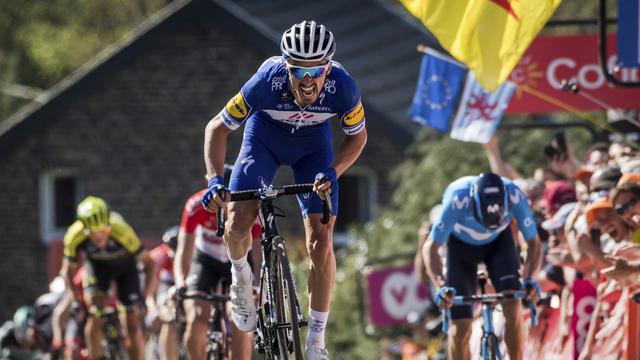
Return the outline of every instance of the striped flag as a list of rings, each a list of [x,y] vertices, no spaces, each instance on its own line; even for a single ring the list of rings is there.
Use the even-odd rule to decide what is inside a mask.
[[[504,82],[495,92],[487,92],[478,82],[472,72],[468,72],[467,79],[457,111],[456,117],[454,118],[450,134],[451,138],[462,141],[469,142],[487,143],[491,138],[499,124],[510,99],[516,87],[515,84],[509,81]]]

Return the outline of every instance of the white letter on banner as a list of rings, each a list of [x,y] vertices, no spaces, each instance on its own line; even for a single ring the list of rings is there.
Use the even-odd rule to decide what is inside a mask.
[[[596,89],[604,85],[605,81],[605,78],[598,64],[587,64],[580,69],[578,73],[579,84],[583,87],[591,90]],[[588,73],[593,73],[597,76],[595,81],[588,81]]]
[[[558,58],[550,63],[547,69],[547,79],[549,83],[553,88],[557,89],[561,89],[562,85],[561,81],[562,79],[558,80],[555,73],[557,68],[561,66],[566,66],[570,68],[575,68],[575,61],[569,58]],[[575,82],[575,77],[571,77],[573,78],[567,80],[571,82]]]

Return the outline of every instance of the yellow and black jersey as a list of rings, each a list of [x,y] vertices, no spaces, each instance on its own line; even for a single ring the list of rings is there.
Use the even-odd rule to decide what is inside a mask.
[[[88,231],[80,220],[73,223],[68,229],[64,237],[64,257],[73,262],[77,261],[78,252],[84,252],[89,260],[108,261],[117,260],[133,256],[136,257],[142,254],[144,249],[140,240],[133,230],[124,220],[120,215],[112,212],[109,220],[111,228],[109,239],[106,246],[102,248],[98,247],[90,240]]]

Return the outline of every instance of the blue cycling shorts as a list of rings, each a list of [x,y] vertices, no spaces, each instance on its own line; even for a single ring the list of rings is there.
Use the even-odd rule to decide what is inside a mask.
[[[277,123],[258,113],[254,116],[250,117],[245,127],[241,149],[235,162],[230,181],[229,187],[231,191],[240,191],[260,188],[264,185],[271,185],[277,169],[282,165],[292,166],[295,184],[313,183],[317,174],[326,171],[330,166],[334,158],[332,146],[332,137],[330,121],[319,125],[296,128],[290,125]],[[322,213],[321,201],[318,195],[314,193],[296,195],[304,218],[309,214]],[[331,196],[333,215],[338,215],[338,183],[332,185]]]
[[[465,243],[452,235],[447,243],[447,265],[446,285],[456,289],[456,295],[471,295],[476,293],[477,285],[477,271],[479,262],[484,262],[491,281],[497,292],[508,290],[517,290],[521,289],[519,271],[520,260],[515,245],[510,227],[506,227],[495,240],[488,244],[476,246]],[[456,305],[451,308],[452,319],[465,319],[473,317],[473,310],[471,305]]]

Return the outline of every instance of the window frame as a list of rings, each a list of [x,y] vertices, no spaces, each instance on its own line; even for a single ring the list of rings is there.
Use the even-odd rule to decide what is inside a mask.
[[[74,203],[79,203],[82,192],[82,183],[78,171],[71,169],[55,169],[42,172],[39,177],[38,187],[39,189],[39,212],[40,238],[43,243],[48,245],[57,240],[62,239],[69,225],[60,227],[55,227],[55,181],[60,178],[69,177],[73,177],[76,183]]]

